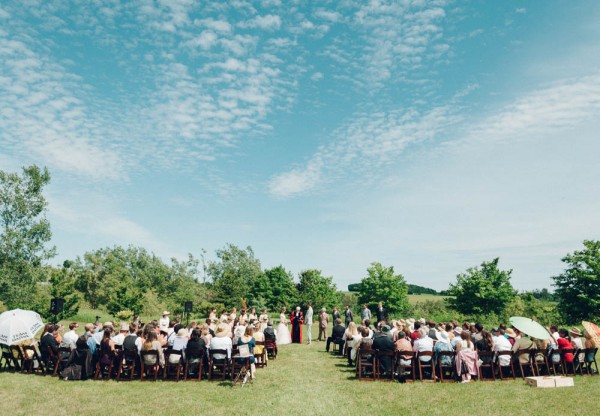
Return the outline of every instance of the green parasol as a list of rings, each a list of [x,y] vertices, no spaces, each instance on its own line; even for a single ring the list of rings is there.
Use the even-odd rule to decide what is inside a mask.
[[[544,340],[549,338],[552,339],[552,335],[548,331],[547,329],[537,322],[529,318],[523,317],[511,317],[509,321],[513,326],[521,332],[529,336],[540,340]]]

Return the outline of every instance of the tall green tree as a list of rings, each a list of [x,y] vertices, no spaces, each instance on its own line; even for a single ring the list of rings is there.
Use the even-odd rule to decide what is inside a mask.
[[[280,265],[276,267],[266,270],[255,279],[253,290],[254,305],[260,307],[264,306],[272,310],[277,310],[283,306],[290,307],[298,302],[298,290],[294,282],[293,275]]]
[[[297,286],[299,294],[299,301],[303,306],[310,301],[316,310],[325,307],[329,309],[339,304],[341,296],[333,282],[333,278],[323,276],[320,270],[311,269],[302,271],[299,275],[299,282]]]
[[[25,308],[33,306],[37,283],[47,278],[47,274],[42,270],[43,263],[55,255],[55,248],[47,245],[51,239],[50,225],[46,217],[47,203],[43,193],[44,188],[50,181],[50,175],[47,169],[33,165],[23,168],[22,174],[5,172],[0,170],[0,300],[9,308],[21,307]]]
[[[600,241],[587,240],[583,242],[584,248],[567,255],[561,260],[566,264],[566,268],[560,275],[553,277],[555,289],[555,294],[558,299],[558,308],[565,320],[571,324],[583,320],[600,320]]]
[[[408,298],[408,286],[404,278],[401,274],[395,274],[393,266],[385,267],[374,261],[367,270],[367,277],[363,278],[360,285],[359,294],[359,304],[367,304],[370,309],[375,310],[378,302],[382,302],[389,313],[394,314],[402,313],[407,311],[409,307]]]
[[[448,295],[454,297],[447,299],[449,306],[461,313],[468,315],[477,315],[489,313],[500,315],[505,311],[507,305],[516,297],[517,293],[512,286],[510,281],[512,270],[503,271],[498,268],[499,257],[489,262],[483,262],[480,267],[476,267],[467,269],[466,273],[459,274],[455,283],[451,284],[448,291]]]
[[[207,269],[207,273],[213,283],[212,288],[215,294],[217,301],[222,303],[228,307],[239,306],[244,298],[247,300],[249,305],[253,303],[252,294],[252,290],[255,281],[261,273],[261,268],[260,261],[255,258],[252,248],[249,245],[246,249],[242,249],[232,244],[227,244],[225,248],[216,251],[218,261],[209,262]]]

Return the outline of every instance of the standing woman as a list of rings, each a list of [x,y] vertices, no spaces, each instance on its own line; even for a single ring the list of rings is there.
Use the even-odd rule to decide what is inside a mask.
[[[261,331],[265,331],[264,330],[267,326],[267,325],[269,318],[268,313],[267,315],[267,310],[266,308],[262,308],[261,314],[259,317],[260,324],[261,328]]]
[[[225,308],[222,312],[222,313],[219,320],[220,320],[221,323],[227,323],[228,319],[228,312]]]
[[[258,316],[256,310],[256,308],[252,308],[251,313],[250,312],[248,319],[249,317],[249,322],[254,323],[258,320]]]
[[[277,345],[289,344],[292,342],[290,332],[288,328],[288,323],[286,315],[286,309],[284,306],[281,310],[280,318],[280,322],[277,328]]]

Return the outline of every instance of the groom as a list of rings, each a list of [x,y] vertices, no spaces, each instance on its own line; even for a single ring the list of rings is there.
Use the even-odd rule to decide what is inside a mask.
[[[292,324],[292,331],[291,335],[292,343],[302,343],[302,326],[304,322],[304,318],[299,306],[295,310],[290,316],[290,320]]]
[[[311,344],[312,338],[313,313],[312,305],[309,301],[307,304],[307,309],[306,313],[305,318],[306,327],[308,344]]]

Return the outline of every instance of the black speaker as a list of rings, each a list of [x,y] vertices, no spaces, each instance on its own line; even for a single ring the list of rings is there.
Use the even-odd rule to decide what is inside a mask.
[[[64,299],[62,298],[55,298],[51,299],[50,309],[50,313],[57,315],[61,313],[63,311],[64,307]]]
[[[192,311],[192,302],[190,301],[186,301],[185,304],[185,312],[187,313],[191,313]]]

